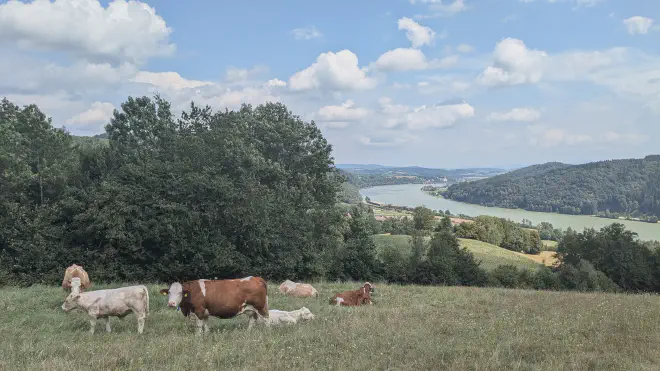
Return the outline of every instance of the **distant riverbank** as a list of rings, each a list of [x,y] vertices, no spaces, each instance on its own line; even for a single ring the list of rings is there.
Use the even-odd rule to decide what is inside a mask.
[[[422,191],[420,184],[405,184],[401,185],[379,186],[359,190],[363,197],[368,197],[373,201],[400,206],[406,206],[410,207],[423,206],[438,210],[450,210],[453,215],[463,214],[471,216],[487,215],[511,219],[516,222],[520,222],[526,218],[536,224],[543,222],[552,223],[554,227],[561,228],[565,230],[569,227],[580,232],[585,228],[594,228],[598,229],[616,222],[625,225],[627,229],[636,232],[642,240],[660,240],[660,224],[654,224],[646,222],[605,218],[592,216],[563,214],[528,211],[520,209],[509,209],[494,207],[489,207],[464,203],[443,198],[434,197]]]
[[[589,215],[579,214],[582,216],[588,216],[606,219],[623,221],[623,220],[656,224],[660,223],[656,220],[636,218],[630,217],[618,216],[614,214],[608,215]],[[442,193],[448,188],[445,186],[434,186],[426,185],[421,188],[420,187],[421,191],[433,197],[441,198],[445,198]],[[568,214],[554,213],[552,214],[571,215],[576,215],[574,214]],[[512,209],[530,211],[528,210],[517,208]]]

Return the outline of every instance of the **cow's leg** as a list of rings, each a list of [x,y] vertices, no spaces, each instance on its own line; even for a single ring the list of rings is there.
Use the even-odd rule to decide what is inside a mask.
[[[204,333],[209,333],[210,329],[209,328],[208,322],[209,318],[207,317],[203,319],[203,329]]]
[[[110,317],[106,317],[105,321],[106,323],[106,332],[110,333],[111,331],[110,321]]]
[[[141,313],[137,315],[138,333],[138,334],[142,334],[144,330],[146,315],[145,313]]]
[[[94,334],[97,320],[97,318],[93,316],[91,317],[90,318],[90,333],[93,334]]]

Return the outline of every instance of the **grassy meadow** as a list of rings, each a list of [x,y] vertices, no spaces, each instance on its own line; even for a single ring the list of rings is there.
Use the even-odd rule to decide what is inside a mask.
[[[462,247],[466,247],[474,256],[477,260],[481,261],[481,266],[487,270],[491,270],[495,268],[499,265],[510,264],[516,266],[517,268],[535,270],[545,260],[547,262],[554,261],[551,256],[553,252],[545,251],[540,255],[532,255],[519,253],[502,248],[498,246],[476,240],[458,238]],[[381,250],[388,246],[393,246],[405,253],[408,254],[410,250],[410,242],[413,237],[406,235],[386,235],[382,234],[374,236],[374,240],[378,249]]]
[[[106,334],[100,321],[95,335],[89,335],[87,315],[79,312],[64,313],[60,307],[66,294],[59,287],[35,286],[28,288],[7,287],[0,289],[1,332],[0,351],[0,369],[7,370],[287,370],[413,370],[418,369],[487,370],[657,370],[660,366],[660,323],[657,319],[660,303],[659,296],[532,291],[483,288],[403,286],[376,284],[375,305],[352,308],[337,308],[327,304],[327,298],[337,291],[359,287],[357,283],[340,284],[316,283],[320,298],[301,299],[282,297],[274,284],[269,285],[270,309],[293,310],[305,305],[316,315],[316,319],[288,327],[256,327],[250,332],[246,331],[247,319],[210,320],[211,333],[201,338],[195,337],[191,323],[178,312],[166,308],[165,299],[157,292],[164,285],[150,285],[150,313],[142,336],[137,336],[135,316],[131,314],[122,320],[112,318],[113,333]]]

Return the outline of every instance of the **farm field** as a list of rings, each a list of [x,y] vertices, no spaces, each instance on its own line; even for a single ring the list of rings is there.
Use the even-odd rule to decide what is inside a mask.
[[[476,259],[482,261],[481,266],[490,271],[499,265],[508,264],[514,265],[518,268],[529,269],[534,270],[541,264],[544,257],[548,261],[552,258],[548,257],[555,252],[542,252],[546,255],[531,255],[514,252],[491,244],[475,240],[458,238],[462,247],[466,247],[474,255]],[[387,246],[393,246],[407,253],[410,249],[410,242],[413,237],[406,235],[375,235],[374,240],[379,250],[383,249]]]
[[[149,285],[151,311],[142,337],[136,334],[135,316],[131,314],[123,320],[112,318],[113,333],[107,334],[99,322],[96,335],[89,335],[86,314],[78,312],[64,313],[60,307],[66,294],[58,287],[34,286],[30,288],[0,288],[0,306],[3,316],[0,326],[3,336],[0,346],[0,369],[7,370],[220,370],[372,370],[448,369],[457,370],[650,370],[660,368],[660,322],[656,321],[660,298],[654,295],[625,295],[452,287],[430,287],[375,284],[374,305],[354,308],[338,308],[327,305],[327,298],[337,291],[358,287],[359,283],[315,283],[320,298],[301,299],[287,298],[279,294],[275,284],[268,285],[271,309],[291,310],[306,306],[316,315],[315,319],[291,327],[255,328],[247,333],[245,318],[210,321],[211,331],[206,337],[196,338],[191,325],[179,312],[166,308],[165,299],[157,291],[165,285]]]

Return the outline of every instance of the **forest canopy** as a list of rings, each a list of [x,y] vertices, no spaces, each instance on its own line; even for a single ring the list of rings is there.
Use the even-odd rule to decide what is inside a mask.
[[[660,214],[660,156],[650,155],[643,159],[630,159],[603,161],[577,165],[569,165],[558,163],[550,163],[532,166],[482,180],[451,185],[444,194],[445,197],[458,201],[473,203],[481,205],[523,209],[533,211],[554,212],[568,214],[601,215],[605,216],[616,215],[637,217],[644,216],[655,222]]]

